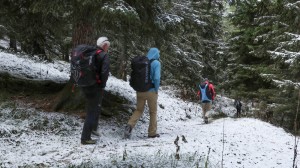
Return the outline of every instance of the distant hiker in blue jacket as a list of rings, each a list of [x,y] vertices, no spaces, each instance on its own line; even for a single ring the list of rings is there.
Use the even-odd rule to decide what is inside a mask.
[[[214,100],[216,96],[216,93],[213,84],[209,82],[210,81],[206,78],[205,78],[203,83],[199,85],[199,88],[198,95],[200,99],[202,107],[202,116],[206,125],[208,122],[208,117],[206,115],[207,111],[209,111],[212,107],[212,103]]]
[[[125,128],[124,137],[126,138],[130,138],[132,130],[135,126],[138,120],[139,120],[143,113],[146,101],[149,107],[150,118],[148,132],[148,137],[151,138],[155,138],[160,136],[157,132],[157,107],[158,91],[160,86],[161,68],[161,64],[159,60],[160,54],[159,50],[156,48],[150,48],[150,49],[147,54],[148,59],[151,60],[150,63],[151,67],[150,72],[150,79],[152,82],[151,88],[144,92],[140,92],[138,91],[136,92],[137,96],[137,105],[136,109],[133,113],[128,122]]]

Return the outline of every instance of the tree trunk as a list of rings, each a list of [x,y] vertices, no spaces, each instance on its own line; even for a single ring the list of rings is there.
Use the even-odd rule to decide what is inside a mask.
[[[39,42],[35,40],[34,40],[32,45],[33,51],[32,49],[32,54],[43,55],[41,56],[46,56],[45,51],[43,47],[44,46],[41,46]],[[47,59],[46,57],[45,59]]]
[[[12,76],[8,73],[2,73],[1,71],[0,76],[0,86],[1,90],[9,92],[15,94],[28,94],[32,95],[37,93],[40,94],[46,94],[53,93],[57,92],[61,90],[65,87],[65,84],[61,83],[56,83],[52,81],[48,80],[47,81],[43,80],[39,80],[23,79]]]
[[[9,44],[9,48],[14,50],[16,53],[17,49],[17,46],[16,39],[15,39],[11,37],[10,40]]]
[[[283,111],[280,122],[280,127],[282,127],[284,122],[285,114]]]
[[[126,33],[123,37],[123,50],[122,50],[118,60],[120,61],[118,63],[120,68],[119,69],[117,75],[117,77],[124,80],[125,81],[127,80],[126,75],[127,77],[126,67],[127,69],[127,61],[129,56],[127,48],[127,42],[129,41],[126,35]]]
[[[96,43],[93,38],[93,28],[92,24],[89,23],[85,21],[81,20],[82,21],[78,21],[74,26],[74,30],[72,38],[72,46],[74,47],[80,44],[84,44],[95,45]]]
[[[63,60],[69,62],[69,52],[66,52],[63,56]]]
[[[84,101],[83,96],[80,92],[80,88],[75,88],[75,92],[72,92],[72,87],[74,87],[72,83],[69,81],[67,85],[64,88],[58,95],[53,106],[53,110],[55,111],[64,110],[81,109],[84,105]],[[96,41],[93,41],[93,28],[92,24],[87,21],[89,20],[78,19],[77,23],[74,23],[73,33],[72,38],[72,46],[75,47],[80,44],[87,44],[91,45],[96,43]],[[66,58],[68,54],[64,53],[65,59],[69,59],[70,58]],[[88,17],[88,15],[85,16]]]

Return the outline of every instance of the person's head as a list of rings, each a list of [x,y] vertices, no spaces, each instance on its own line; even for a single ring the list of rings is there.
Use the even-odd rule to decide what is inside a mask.
[[[151,59],[149,60],[154,59],[158,60],[160,57],[160,53],[159,55],[160,51],[156,48],[150,48],[147,54],[148,59]]]
[[[204,78],[203,83],[209,83],[209,82],[208,78]]]
[[[99,37],[97,41],[97,46],[101,48],[106,52],[108,52],[108,48],[110,47],[110,42],[109,42],[107,37]]]

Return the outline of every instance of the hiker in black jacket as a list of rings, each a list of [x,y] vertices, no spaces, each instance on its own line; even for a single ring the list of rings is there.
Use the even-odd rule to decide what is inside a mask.
[[[234,106],[236,107],[237,113],[237,118],[241,117],[241,110],[242,104],[240,100],[241,99],[235,99]]]
[[[106,85],[107,79],[108,81],[110,63],[109,61],[108,50],[109,46],[110,48],[110,43],[107,38],[108,37],[100,37],[97,41],[97,47],[95,63],[96,71],[96,83],[90,86],[82,87],[81,88],[84,95],[86,99],[86,107],[87,113],[84,124],[81,137],[81,144],[95,144],[97,140],[92,140],[91,138],[91,134],[93,134],[97,136],[99,136],[99,134],[97,130],[98,126],[98,122],[101,110],[101,106],[102,102],[104,89]]]

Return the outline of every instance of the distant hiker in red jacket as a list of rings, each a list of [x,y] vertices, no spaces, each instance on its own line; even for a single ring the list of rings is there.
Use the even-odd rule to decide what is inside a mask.
[[[202,114],[203,119],[206,124],[208,123],[208,117],[206,116],[206,112],[210,110],[212,107],[212,102],[213,102],[216,95],[216,93],[213,84],[209,82],[210,81],[206,78],[205,78],[203,83],[199,85],[199,90],[197,95],[199,96],[201,102],[202,108],[203,113]]]

